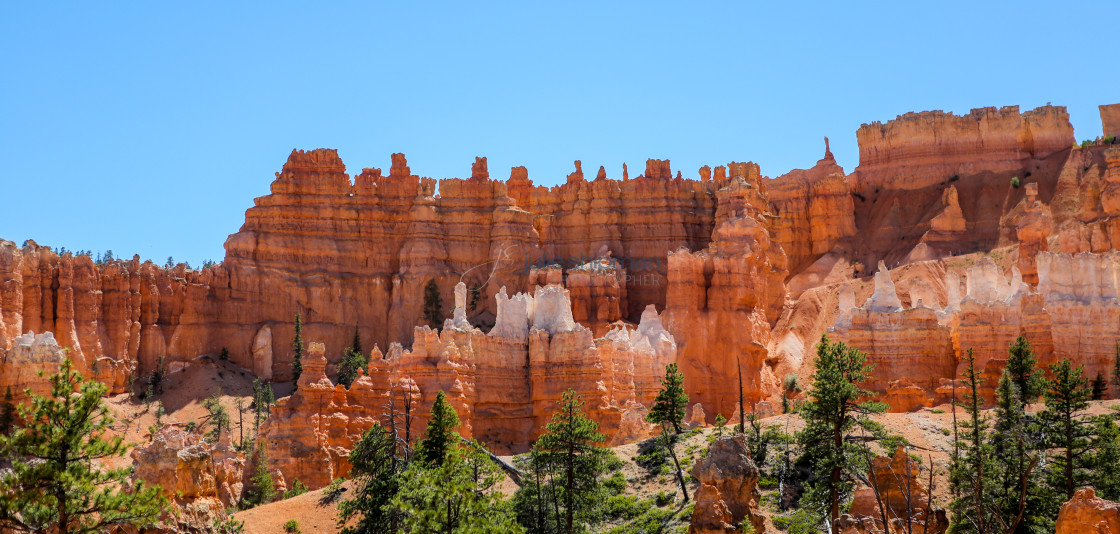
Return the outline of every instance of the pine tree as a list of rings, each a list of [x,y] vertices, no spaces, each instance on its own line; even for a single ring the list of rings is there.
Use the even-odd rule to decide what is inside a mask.
[[[15,407],[13,401],[13,396],[10,385],[8,386],[3,397],[3,401],[0,404],[0,435],[5,436],[9,435],[15,420]]]
[[[389,505],[396,496],[401,482],[401,475],[407,465],[399,454],[392,435],[378,423],[374,423],[365,433],[348,455],[352,465],[351,476],[354,481],[353,498],[344,500],[339,505],[339,525],[343,526],[355,519],[357,523],[342,529],[342,534],[390,534],[399,531],[401,514]]]
[[[546,426],[545,431],[534,445],[534,451],[539,457],[539,461],[550,470],[556,470],[557,509],[563,507],[563,515],[557,510],[559,532],[573,534],[579,530],[575,520],[589,517],[596,506],[601,492],[600,478],[606,470],[606,459],[610,452],[600,444],[607,438],[598,431],[598,424],[586,417],[583,412],[583,402],[578,394],[569,388],[562,396],[558,410]]]
[[[1114,349],[1114,358],[1112,376],[1112,383],[1116,385],[1120,386],[1120,343],[1116,343]]]
[[[1032,442],[1035,423],[1027,414],[1016,385],[1006,370],[1001,376],[996,392],[995,420],[990,438],[993,464],[992,498],[1000,516],[1003,532],[1027,534],[1033,532],[1050,530],[1047,518],[1039,514],[1041,500],[1040,489],[1040,476],[1036,469],[1041,456],[1036,450],[1038,444]]]
[[[359,353],[359,354],[363,353],[359,329],[356,324],[353,338],[352,343],[350,348],[355,352]]]
[[[1091,400],[1103,400],[1107,394],[1108,387],[1107,382],[1101,372],[1098,372],[1091,384]]]
[[[805,421],[805,427],[798,435],[798,442],[802,445],[803,457],[812,467],[813,480],[805,497],[813,505],[826,507],[832,533],[838,534],[841,506],[852,494],[855,482],[868,467],[863,459],[871,457],[866,443],[851,440],[857,430],[875,435],[882,435],[881,427],[868,416],[886,411],[886,406],[881,403],[860,401],[874,394],[859,386],[871,377],[872,367],[865,364],[866,356],[861,352],[840,342],[833,343],[823,335],[817,347],[816,368],[799,413]]]
[[[1114,501],[1120,498],[1120,427],[1113,418],[1107,415],[1095,418],[1095,436],[1092,447],[1094,451],[1087,461],[1093,472],[1093,485],[1099,497]]]
[[[211,426],[211,430],[206,433],[207,437],[213,442],[217,442],[220,438],[222,431],[229,431],[231,427],[231,420],[226,409],[221,403],[221,390],[219,389],[216,393],[206,398],[202,401],[202,405],[208,412],[206,423]]]
[[[993,454],[988,432],[990,424],[988,417],[981,411],[984,403],[980,388],[984,380],[981,373],[976,368],[973,350],[969,348],[964,359],[967,365],[962,374],[965,388],[963,400],[957,405],[965,409],[968,419],[960,424],[959,441],[956,445],[959,452],[952,461],[950,478],[957,496],[951,504],[953,523],[949,530],[955,534],[964,533],[989,533],[998,521],[988,501],[993,467],[992,458]],[[1010,375],[1014,383],[1015,377]]]
[[[678,483],[684,497],[684,503],[689,501],[687,485],[674,446],[677,436],[682,430],[681,424],[685,416],[689,398],[683,387],[683,377],[676,363],[666,365],[665,377],[661,381],[662,387],[655,399],[654,405],[645,419],[649,422],[662,426],[662,440],[674,463]]]
[[[428,464],[438,464],[443,462],[449,450],[457,445],[460,438],[458,433],[454,431],[460,424],[457,414],[446,400],[444,392],[440,390],[437,395],[432,407],[431,417],[425,432],[425,436],[419,443],[416,450],[418,460]]]
[[[246,490],[242,499],[242,508],[247,508],[271,502],[276,498],[278,493],[272,475],[268,469],[269,459],[263,442],[258,442],[256,452],[256,462],[249,489]]]
[[[253,383],[254,434],[254,437],[258,434],[260,425],[270,414],[271,407],[275,402],[275,395],[270,382],[257,377]]]
[[[1023,336],[1019,336],[1009,347],[1007,364],[1005,370],[1010,376],[1020,394],[1024,405],[1029,404],[1038,398],[1042,394],[1045,384],[1045,380],[1041,371],[1036,368],[1037,362],[1030,344]]]
[[[427,324],[432,328],[439,328],[442,324],[444,316],[442,298],[440,294],[439,288],[434,279],[432,279],[426,284],[424,294],[424,318]]]
[[[18,531],[48,531],[62,534],[112,531],[120,527],[146,527],[155,525],[167,504],[159,486],[149,487],[141,481],[129,484],[129,468],[105,469],[103,461],[124,456],[127,448],[120,437],[109,438],[108,433],[114,421],[103,398],[108,388],[98,381],[87,381],[74,369],[70,359],[66,357],[55,375],[50,377],[51,393],[46,397],[35,394],[28,388],[31,404],[18,407],[21,423],[7,436],[0,436],[0,456],[10,462],[10,468],[0,475],[0,528]]]
[[[293,357],[292,365],[293,381],[297,383],[302,372],[302,360],[304,348],[302,337],[302,326],[301,315],[298,311],[295,316],[295,331],[292,343]]]
[[[1052,377],[1044,394],[1046,409],[1039,416],[1046,430],[1050,448],[1057,452],[1048,465],[1047,485],[1054,491],[1064,493],[1067,500],[1072,498],[1076,489],[1085,479],[1086,460],[1082,457],[1089,451],[1092,428],[1089,422],[1082,417],[1082,411],[1088,408],[1091,391],[1084,378],[1082,366],[1074,367],[1068,358],[1050,366]]]
[[[403,531],[414,532],[459,534],[499,532],[513,534],[525,533],[524,529],[514,521],[508,505],[494,489],[503,477],[501,471],[476,444],[464,447],[455,447],[448,450],[443,460],[437,464],[412,463],[404,474],[399,488],[390,505],[401,514]]]
[[[343,385],[349,388],[358,375],[359,370],[366,370],[368,363],[368,356],[355,351],[348,347],[340,364],[338,370],[338,382]]]

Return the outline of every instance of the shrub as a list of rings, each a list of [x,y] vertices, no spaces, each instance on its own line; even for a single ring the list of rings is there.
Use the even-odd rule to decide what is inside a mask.
[[[1021,186],[1021,182],[1018,176],[1013,176],[1010,181],[1011,186],[1015,188],[1019,188]]]
[[[1106,144],[1110,145],[1115,143],[1116,137],[1117,136],[1108,136],[1103,139],[1103,143]]]
[[[759,479],[758,486],[761,489],[774,489],[778,487],[778,481],[774,477],[764,476]]]
[[[658,492],[654,499],[655,504],[659,507],[663,507],[673,502],[675,495],[673,494],[669,494],[663,490]]]
[[[620,471],[616,471],[609,477],[603,480],[604,487],[613,495],[617,495],[621,494],[627,485],[627,481],[625,475]]]
[[[308,490],[307,486],[297,479],[295,479],[293,483],[291,488],[284,492],[282,498],[285,499],[291,498],[306,493]]]
[[[290,519],[285,523],[284,528],[285,532],[297,534],[301,532],[299,528],[298,523],[295,519]]]
[[[1081,148],[1086,148],[1092,145],[1093,145],[1093,141],[1088,139],[1081,142]]]

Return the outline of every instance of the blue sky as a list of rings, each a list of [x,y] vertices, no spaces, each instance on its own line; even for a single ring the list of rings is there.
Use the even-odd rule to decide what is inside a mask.
[[[850,172],[859,161],[854,132],[862,124],[928,108],[966,113],[972,107],[1018,105],[1025,110],[1050,102],[1069,107],[1078,140],[1101,135],[1097,104],[1120,102],[1120,60],[1105,51],[1115,36],[1114,18],[1091,6],[1023,2],[979,5],[974,2],[798,3],[769,7],[753,2],[488,3],[485,7],[429,2],[382,6],[367,2],[329,7],[272,2],[231,7],[223,3],[131,3],[6,2],[0,8],[0,192],[0,238],[153,258],[220,261],[226,236],[237,231],[254,197],[263,195],[292,148],[337,147],[352,174],[364,167],[388,168],[391,152],[405,152],[415,173],[439,178],[469,176],[473,156],[488,156],[492,177],[505,179],[511,165],[525,165],[536,184],[559,184],[579,158],[589,174],[604,164],[610,177],[620,177],[623,161],[638,173],[647,158],[668,158],[689,177],[702,165],[752,160],[770,177],[811,165],[822,155],[822,136],[828,135],[839,162]]]

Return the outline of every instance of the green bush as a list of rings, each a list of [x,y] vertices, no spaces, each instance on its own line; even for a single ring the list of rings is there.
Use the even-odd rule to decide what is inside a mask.
[[[764,476],[759,479],[758,486],[761,489],[774,489],[778,487],[778,481],[774,477]]]
[[[603,484],[610,494],[615,495],[621,494],[628,484],[625,475],[620,471],[615,471],[611,476],[604,479]]]
[[[1011,186],[1015,188],[1019,188],[1021,186],[1021,182],[1018,176],[1015,176],[1011,178],[1010,182]]]
[[[666,492],[663,490],[658,492],[654,499],[655,504],[659,507],[663,507],[673,502],[675,495]]]
[[[616,495],[607,498],[602,504],[600,511],[605,520],[624,520],[628,521],[636,519],[653,507],[649,500],[639,500],[635,495]]]
[[[295,479],[292,485],[292,487],[283,493],[283,499],[288,499],[305,493],[309,490],[302,482],[297,479]]]
[[[1116,137],[1117,136],[1108,136],[1103,139],[1103,143],[1106,144],[1110,145],[1115,143]]]
[[[296,534],[300,533],[298,522],[294,519],[290,519],[285,523],[284,528],[285,532]]]

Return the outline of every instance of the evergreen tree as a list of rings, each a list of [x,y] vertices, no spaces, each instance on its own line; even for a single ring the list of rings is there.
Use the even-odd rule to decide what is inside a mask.
[[[850,440],[856,431],[882,436],[882,429],[868,416],[886,411],[886,406],[881,403],[860,401],[874,394],[859,386],[870,378],[873,367],[865,364],[866,356],[861,352],[840,342],[833,343],[823,335],[817,347],[814,373],[800,412],[806,425],[798,437],[805,459],[811,466],[813,475],[805,498],[816,507],[822,505],[829,510],[827,514],[831,533],[838,534],[841,504],[851,496],[855,483],[868,468],[864,459],[870,457],[867,443]]]
[[[55,375],[50,377],[51,393],[46,397],[35,394],[28,388],[31,404],[19,406],[20,424],[7,436],[0,436],[0,456],[10,462],[10,468],[0,473],[0,528],[16,531],[53,532],[61,534],[104,532],[123,527],[148,527],[156,524],[167,503],[159,486],[147,487],[142,480],[130,485],[128,468],[105,469],[102,462],[125,455],[127,448],[120,437],[108,438],[108,431],[114,421],[103,398],[108,388],[98,381],[87,381],[74,369],[70,359],[66,357]]]
[[[272,476],[268,468],[269,459],[263,442],[258,442],[256,450],[256,462],[250,486],[245,492],[242,498],[242,508],[247,508],[271,502],[276,498],[278,493]]]
[[[677,436],[682,430],[681,424],[686,414],[686,410],[689,398],[683,387],[683,377],[676,363],[666,365],[665,377],[661,381],[662,387],[655,399],[654,405],[645,419],[649,422],[662,426],[662,441],[673,460],[678,483],[683,494],[685,503],[689,500],[686,482],[674,446]]]
[[[1114,349],[1114,358],[1112,376],[1112,383],[1116,385],[1120,386],[1120,343],[1116,343]]]
[[[1041,514],[1043,498],[1037,465],[1041,456],[1036,450],[1038,444],[1032,442],[1035,423],[1027,414],[1016,385],[1006,370],[1001,376],[996,392],[995,420],[990,438],[993,464],[992,498],[1000,516],[1001,532],[1024,534],[1050,531],[1049,519]]]
[[[1093,469],[1093,478],[1092,483],[1099,497],[1114,501],[1120,499],[1120,427],[1112,417],[1106,415],[1095,418],[1095,437],[1093,443],[1093,452],[1086,463]]]
[[[9,435],[15,420],[15,407],[13,401],[13,396],[10,385],[8,386],[3,397],[3,401],[0,404],[0,435],[5,436]]]
[[[1098,372],[1091,384],[1091,400],[1103,400],[1107,394],[1107,388],[1108,390],[1107,382],[1101,372]]]
[[[366,370],[368,363],[368,356],[355,351],[348,347],[340,364],[338,370],[338,382],[343,385],[349,388],[358,375],[359,370]]]
[[[432,279],[426,284],[424,294],[424,318],[427,324],[432,328],[438,328],[442,325],[444,316],[442,298],[440,294],[439,288],[434,279]]]
[[[207,410],[208,414],[206,423],[211,426],[211,430],[206,434],[209,439],[214,442],[218,441],[223,430],[229,431],[231,427],[231,420],[226,409],[220,402],[221,391],[219,387],[218,392],[206,398],[202,402],[202,406]]]
[[[573,534],[579,531],[576,521],[590,517],[598,502],[601,491],[600,478],[606,470],[606,461],[610,452],[600,444],[607,438],[598,431],[598,424],[586,417],[582,409],[584,403],[571,388],[563,394],[559,408],[545,428],[545,432],[534,445],[534,451],[539,457],[539,461],[551,471],[555,469],[555,482],[558,531],[567,534]]]
[[[270,382],[257,377],[253,383],[253,399],[254,421],[254,437],[259,431],[260,424],[270,415],[271,406],[275,404],[275,395]]]
[[[969,348],[964,359],[968,365],[962,373],[965,389],[963,400],[956,405],[966,409],[967,420],[961,423],[958,433],[961,437],[955,445],[958,451],[952,461],[950,477],[956,497],[951,504],[952,520],[950,531],[955,534],[964,533],[984,534],[991,531],[999,520],[988,501],[993,467],[993,453],[989,437],[990,423],[987,416],[981,411],[984,403],[980,388],[984,380],[981,373],[976,368],[973,350]],[[1015,376],[1010,374],[1011,381],[1015,382]]]
[[[297,383],[302,372],[302,359],[304,349],[302,335],[302,326],[301,315],[298,311],[295,316],[295,330],[292,344],[293,356],[292,365],[293,381]]]
[[[363,353],[359,329],[356,324],[353,338],[352,343],[350,348],[355,352],[359,353],[359,354]]]
[[[1067,500],[1072,498],[1075,491],[1086,479],[1084,456],[1089,450],[1092,427],[1082,416],[1081,412],[1087,408],[1091,392],[1083,375],[1083,366],[1074,367],[1068,358],[1050,366],[1052,377],[1044,394],[1046,409],[1038,414],[1045,427],[1050,448],[1056,452],[1048,466],[1047,484],[1053,491],[1064,493]]]
[[[427,464],[441,464],[447,456],[449,450],[456,446],[460,438],[455,429],[459,426],[460,422],[455,411],[446,400],[444,392],[440,390],[437,395],[432,407],[431,417],[425,432],[425,436],[419,443],[416,450],[419,460]]]
[[[339,505],[339,525],[343,526],[355,519],[357,523],[342,529],[342,534],[392,534],[400,529],[400,514],[389,505],[396,496],[401,482],[401,475],[407,464],[398,453],[393,436],[378,423],[374,423],[350,452],[349,458],[352,465],[351,476],[354,481],[353,498],[344,500]]]
[[[1036,368],[1037,362],[1030,344],[1023,336],[1019,336],[1009,347],[1007,364],[1005,370],[1010,376],[1020,394],[1023,404],[1029,404],[1038,398],[1042,393],[1045,386],[1045,380],[1041,371]]]
[[[513,534],[522,534],[525,530],[512,519],[508,504],[502,500],[502,494],[493,490],[503,477],[501,471],[479,447],[473,444],[466,447],[456,446],[447,450],[442,461],[434,465],[421,462],[412,463],[403,476],[399,489],[392,500],[392,507],[401,514],[403,530],[407,532],[424,533],[468,534],[497,532]]]

